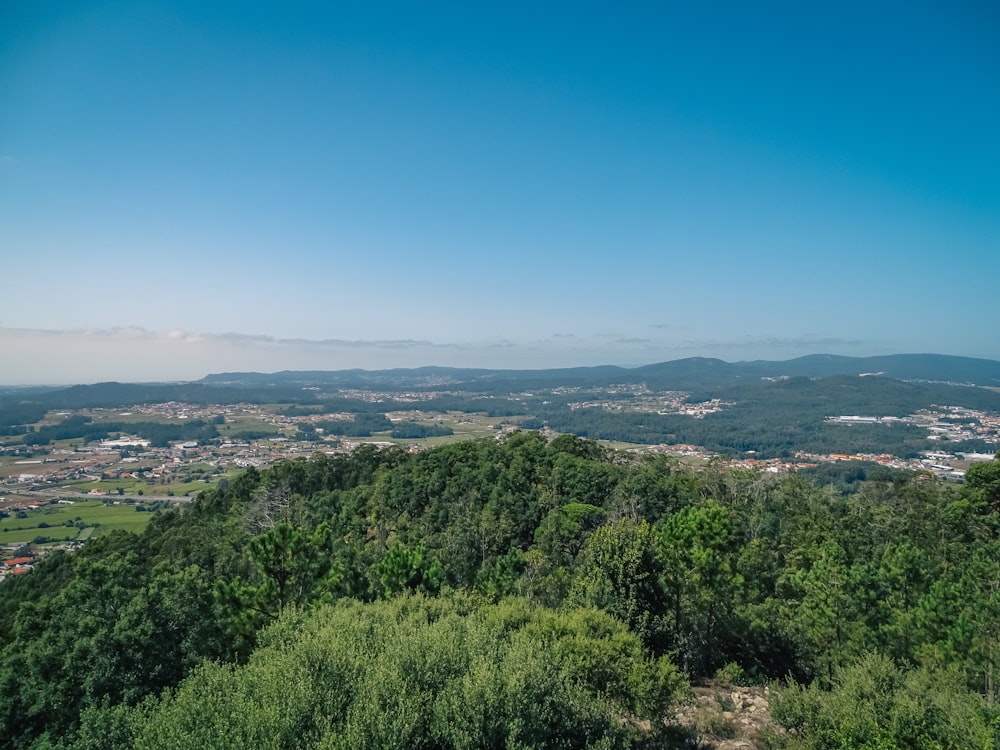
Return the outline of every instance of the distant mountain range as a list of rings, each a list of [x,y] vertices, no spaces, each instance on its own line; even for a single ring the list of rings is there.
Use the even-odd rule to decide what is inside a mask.
[[[268,374],[256,373],[223,373],[210,375],[197,382],[208,385],[245,386],[302,385],[352,387],[395,387],[488,386],[493,391],[500,384],[513,386],[592,385],[623,383],[645,383],[653,389],[681,389],[730,386],[768,378],[795,377],[823,378],[838,375],[876,374],[900,380],[1000,387],[1000,361],[935,354],[908,354],[862,357],[816,354],[785,361],[756,361],[731,363],[718,359],[693,357],[632,368],[607,365],[602,366],[532,370],[509,370],[432,367],[370,371],[356,369],[336,371],[285,371]]]
[[[910,423],[846,425],[828,422],[830,416],[853,415],[903,418],[924,410],[959,409],[1000,414],[1000,361],[920,354],[857,358],[817,355],[779,362],[760,361],[729,363],[718,359],[690,358],[632,368],[609,366],[531,370],[502,370],[432,367],[387,370],[287,371],[272,373],[220,373],[189,383],[103,383],[58,389],[13,389],[0,393],[0,436],[28,435],[50,411],[65,411],[68,421],[73,410],[97,408],[126,409],[135,405],[180,402],[197,405],[282,404],[288,415],[344,413],[355,419],[381,417],[388,411],[466,412],[513,420],[530,429],[548,426],[556,432],[636,444],[693,444],[724,455],[789,456],[797,452],[886,453],[909,458],[942,445],[929,437],[926,429]],[[949,450],[994,453],[998,444],[995,432],[972,429],[982,423],[976,415],[963,415],[967,427],[948,438]],[[646,391],[686,393],[682,403],[726,405],[701,416],[662,408],[669,399],[651,399]],[[360,391],[381,393],[374,400]]]
[[[774,379],[872,375],[903,381],[1000,388],[1000,361],[933,354],[908,354],[865,357],[850,357],[816,354],[785,361],[755,361],[731,363],[711,358],[688,358],[631,368],[611,366],[518,370],[430,367],[385,370],[285,371],[270,373],[242,372],[211,374],[197,381],[185,383],[103,383],[58,389],[10,389],[0,392],[0,409],[29,403],[50,408],[112,407],[130,404],[175,401],[195,403],[232,403],[241,401],[315,403],[320,394],[346,389],[405,390],[438,390],[490,394],[513,393],[560,386],[579,387],[644,384],[652,390],[708,391],[752,384]]]

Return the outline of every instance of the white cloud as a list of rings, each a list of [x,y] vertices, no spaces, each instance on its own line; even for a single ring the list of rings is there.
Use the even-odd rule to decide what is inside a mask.
[[[290,369],[375,369],[431,365],[512,368],[536,368],[605,363],[599,346],[584,346],[573,337],[564,343],[500,340],[472,342],[440,343],[419,339],[291,339],[240,333],[205,333],[180,330],[154,331],[136,327],[60,330],[13,328],[0,328],[0,348],[4,353],[4,366],[0,374],[0,384],[59,384],[113,380],[134,381],[160,381],[193,380],[213,372],[236,371],[274,371]]]
[[[717,341],[695,340],[686,340],[680,344],[681,348],[700,349],[698,348],[734,352],[749,351],[756,352],[789,350],[794,351],[807,350],[811,353],[831,349],[850,348],[854,350],[870,346],[872,342],[856,339],[848,339],[831,336],[819,336],[810,334],[800,336],[788,337],[749,336],[739,339]]]
[[[862,341],[810,334],[797,337],[747,337],[730,341],[653,339],[601,332],[588,336],[568,333],[552,334],[548,338],[520,340],[504,339],[444,343],[421,339],[318,339],[280,338],[262,334],[193,332],[183,330],[153,331],[140,327],[58,330],[0,327],[0,384],[63,384],[108,381],[159,381],[196,380],[211,372],[248,371],[378,369],[432,365],[505,369],[525,369],[610,364],[632,366],[692,356],[710,356],[733,360],[753,358],[785,359],[805,353],[881,353]]]

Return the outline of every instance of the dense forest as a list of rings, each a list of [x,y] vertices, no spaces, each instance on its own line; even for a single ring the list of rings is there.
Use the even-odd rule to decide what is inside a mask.
[[[213,425],[198,419],[186,421],[182,423],[144,422],[95,422],[88,416],[72,416],[64,419],[58,424],[32,428],[22,439],[23,444],[31,446],[45,446],[56,440],[71,439],[79,439],[85,442],[105,440],[114,435],[133,434],[149,440],[151,445],[157,447],[166,447],[176,441],[209,441],[220,437],[217,428]]]
[[[902,417],[937,403],[991,411],[1000,411],[1000,393],[982,388],[906,383],[888,378],[835,376],[821,379],[797,378],[691,392],[687,400],[693,403],[718,398],[727,403],[726,408],[699,418],[678,414],[658,414],[627,408],[627,397],[621,395],[625,408],[616,411],[598,407],[570,409],[566,402],[580,398],[572,395],[561,402],[552,396],[528,402],[528,408],[554,430],[589,438],[645,444],[668,443],[694,444],[724,455],[739,455],[748,451],[767,457],[790,457],[797,451],[815,452],[888,453],[906,458],[918,457],[920,452],[941,447],[929,439],[925,428],[903,423],[858,425],[835,424],[825,421],[830,415],[855,414]],[[949,451],[995,452],[998,444],[977,440],[949,443]]]
[[[345,437],[365,437],[395,430],[397,439],[419,439],[444,433],[412,426],[393,427],[385,412],[473,413],[513,420],[526,429],[548,428],[581,437],[639,444],[692,444],[728,456],[791,457],[795,452],[889,454],[912,459],[943,444],[929,438],[926,428],[911,423],[837,424],[826,421],[832,415],[906,416],[941,405],[1000,413],[1000,362],[930,355],[901,355],[869,358],[806,357],[785,362],[728,363],[718,360],[695,358],[635,368],[605,367],[521,371],[420,368],[414,370],[258,373],[233,373],[209,376],[197,383],[163,384],[104,383],[51,390],[25,389],[0,390],[0,435],[19,436],[29,447],[65,437],[87,439],[126,428],[158,444],[179,439],[203,442],[219,437],[212,425],[187,425],[174,437],[153,423],[128,424],[86,423],[76,417],[36,430],[35,425],[51,411],[173,402],[205,405],[250,403],[279,405],[284,416],[351,415],[313,425]],[[669,392],[685,392],[691,404],[720,398],[726,407],[703,417],[665,412],[655,403]],[[970,436],[947,443],[947,451],[991,453],[997,450],[996,435]]]
[[[315,416],[337,412],[351,416],[298,424],[301,438],[317,440],[317,428],[330,435],[354,438],[383,433],[395,439],[419,439],[453,434],[450,427],[407,421],[395,425],[387,418],[385,410],[478,413],[497,418],[511,418],[525,430],[546,427],[580,437],[641,444],[694,444],[721,455],[736,456],[752,453],[759,457],[791,457],[797,452],[889,454],[916,459],[924,451],[942,448],[944,442],[931,440],[925,427],[900,422],[876,424],[841,424],[825,421],[829,414],[854,413],[901,416],[932,402],[927,388],[892,381],[832,378],[820,381],[789,381],[727,390],[721,394],[728,404],[725,409],[702,418],[681,414],[663,414],[635,407],[633,394],[594,394],[607,401],[617,401],[621,408],[574,408],[570,405],[582,396],[548,393],[523,399],[487,398],[472,394],[443,396],[417,401],[387,399],[376,403],[339,397],[326,399],[322,406],[291,405],[279,408],[281,414],[292,417]],[[0,411],[0,435],[21,435],[16,442],[31,447],[43,447],[59,439],[99,440],[125,433],[137,435],[160,447],[179,440],[205,442],[221,439],[216,424],[195,419],[180,423],[95,421],[86,415],[67,416],[58,423],[36,427],[30,421],[40,420],[45,413],[22,406]],[[952,388],[938,395],[957,405],[982,405],[989,410],[1000,411],[1000,395],[980,389]],[[958,452],[994,452],[998,443],[979,439],[947,442],[946,449]],[[225,436],[246,439],[262,438],[270,433],[246,431]],[[703,396],[689,398],[694,403]]]
[[[674,721],[692,683],[722,672],[740,683],[770,685],[772,714],[782,728],[764,741],[772,748],[993,748],[1000,745],[997,675],[1000,657],[1000,460],[972,466],[962,486],[947,486],[928,476],[866,474],[844,492],[801,475],[778,476],[711,465],[694,472],[662,457],[624,455],[567,434],[549,441],[536,432],[517,432],[504,439],[457,443],[416,454],[371,448],[246,470],[183,507],[158,511],[143,534],[112,533],[71,554],[53,553],[32,573],[0,584],[0,748],[644,748],[693,746],[693,738]]]

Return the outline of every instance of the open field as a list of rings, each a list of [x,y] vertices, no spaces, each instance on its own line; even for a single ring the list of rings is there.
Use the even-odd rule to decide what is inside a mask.
[[[137,511],[134,505],[106,505],[98,500],[83,500],[68,504],[50,504],[35,510],[27,511],[25,519],[12,516],[0,520],[0,543],[13,542],[29,542],[40,536],[67,541],[79,539],[82,531],[77,525],[67,526],[66,521],[74,524],[78,522],[95,530],[87,533],[100,536],[116,529],[138,532],[146,526],[153,514]]]
[[[21,474],[32,474],[39,473],[44,465],[42,457],[34,458],[27,458],[23,456],[4,456],[0,458],[0,479],[2,479]]]
[[[224,438],[238,435],[244,432],[269,433],[277,435],[280,432],[278,427],[255,416],[243,416],[228,417],[225,424],[221,424],[216,426],[220,436]]]
[[[136,496],[141,489],[144,495],[164,496],[170,491],[179,496],[189,493],[203,490],[212,485],[208,482],[201,480],[187,482],[179,481],[163,484],[155,483],[151,484],[142,480],[128,479],[105,479],[94,482],[88,482],[70,483],[64,486],[71,488],[76,492],[85,493],[95,490],[108,493],[113,496],[117,494],[118,487],[122,489],[125,495]]]
[[[495,418],[479,415],[460,413],[451,413],[439,417],[423,420],[414,420],[422,424],[435,425],[440,422],[454,430],[454,435],[434,437],[416,440],[403,440],[393,441],[405,444],[415,443],[423,446],[430,447],[472,439],[495,436],[496,432],[492,426],[499,420]]]
[[[127,479],[105,479],[98,481],[90,481],[68,482],[63,486],[76,492],[83,493],[89,492],[93,490],[97,490],[111,494],[117,494],[118,488],[121,488],[125,494],[134,495],[141,489],[145,492],[150,491],[148,486],[143,480]]]
[[[110,422],[123,424],[138,423],[183,424],[191,420],[153,413],[109,410],[101,410],[92,412],[80,412],[91,417],[95,423]]]
[[[383,442],[406,446],[416,445],[428,448],[473,439],[496,436],[497,432],[492,426],[498,422],[498,418],[466,413],[451,413],[420,418],[410,418],[406,420],[430,426],[443,425],[453,429],[454,435],[439,436],[424,438],[391,438],[391,430],[372,432],[371,437],[346,437],[346,441],[363,443],[372,442]]]

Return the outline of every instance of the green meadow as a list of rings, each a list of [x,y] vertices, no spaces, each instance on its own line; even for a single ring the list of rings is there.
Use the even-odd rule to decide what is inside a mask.
[[[68,504],[49,504],[38,509],[26,511],[26,517],[20,518],[13,515],[0,520],[0,543],[19,542],[30,542],[39,537],[46,537],[56,541],[68,541],[106,534],[116,529],[139,532],[147,525],[152,513],[137,511],[135,505],[105,505],[101,500],[81,500]],[[82,530],[77,524],[83,525]]]

